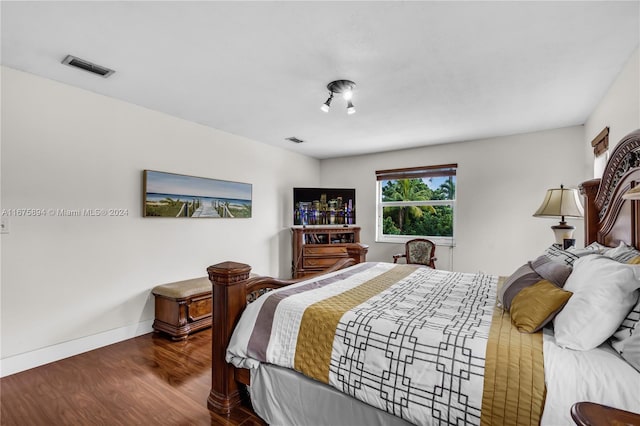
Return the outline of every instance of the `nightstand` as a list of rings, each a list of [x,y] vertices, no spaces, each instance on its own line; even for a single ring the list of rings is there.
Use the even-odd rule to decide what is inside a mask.
[[[578,426],[613,426],[640,425],[640,414],[634,413],[595,403],[589,402],[577,402],[571,408],[571,416]]]

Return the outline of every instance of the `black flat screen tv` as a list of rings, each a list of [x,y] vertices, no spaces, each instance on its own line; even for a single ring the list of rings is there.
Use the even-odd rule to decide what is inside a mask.
[[[293,194],[294,216],[294,225],[354,225],[356,221],[355,189],[343,188],[293,188]]]

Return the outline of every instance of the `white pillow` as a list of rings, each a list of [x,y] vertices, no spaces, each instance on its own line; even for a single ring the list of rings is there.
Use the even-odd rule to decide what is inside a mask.
[[[628,246],[624,243],[620,242],[619,246],[615,248],[610,249],[603,252],[604,255],[615,260],[619,262],[625,263],[629,263],[633,259],[640,256],[640,252],[632,246]]]
[[[640,372],[640,300],[632,309],[623,321],[618,329],[612,336],[610,341],[611,345],[621,356],[625,350],[628,341],[634,341],[636,349],[634,353],[635,358],[635,366]],[[633,364],[629,359],[628,361]]]
[[[637,370],[640,371],[640,333],[633,333],[630,338],[626,339],[621,355],[625,360]]]
[[[563,309],[553,320],[556,341],[559,346],[566,348],[580,350],[590,350],[605,342],[617,329],[638,300],[640,284],[640,266],[627,265],[601,255],[593,255],[580,258],[574,262],[573,271],[565,283],[564,290],[573,292],[573,296],[569,300]]]
[[[574,254],[579,257],[592,254],[604,254],[604,252],[611,248],[596,242],[594,242],[581,249],[574,246],[568,248],[567,251]]]

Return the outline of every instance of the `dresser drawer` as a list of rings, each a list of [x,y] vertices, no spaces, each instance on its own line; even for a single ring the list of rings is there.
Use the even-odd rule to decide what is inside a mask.
[[[340,257],[329,257],[321,258],[307,257],[303,259],[303,268],[324,268],[329,267],[335,264]]]
[[[324,257],[328,256],[339,257],[348,257],[347,247],[343,246],[336,246],[327,245],[323,246],[305,246],[303,249],[303,255],[306,257],[311,257],[320,256]],[[335,260],[332,262],[335,263]]]

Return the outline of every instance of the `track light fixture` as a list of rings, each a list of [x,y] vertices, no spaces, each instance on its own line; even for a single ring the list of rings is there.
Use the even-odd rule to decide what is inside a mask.
[[[334,94],[342,94],[343,98],[347,101],[347,113],[351,115],[356,112],[355,108],[351,100],[352,99],[353,91],[355,84],[353,81],[347,80],[336,80],[328,84],[327,88],[330,92],[329,98],[327,100],[323,105],[322,103],[321,110],[324,112],[329,112],[330,106],[333,99]]]

